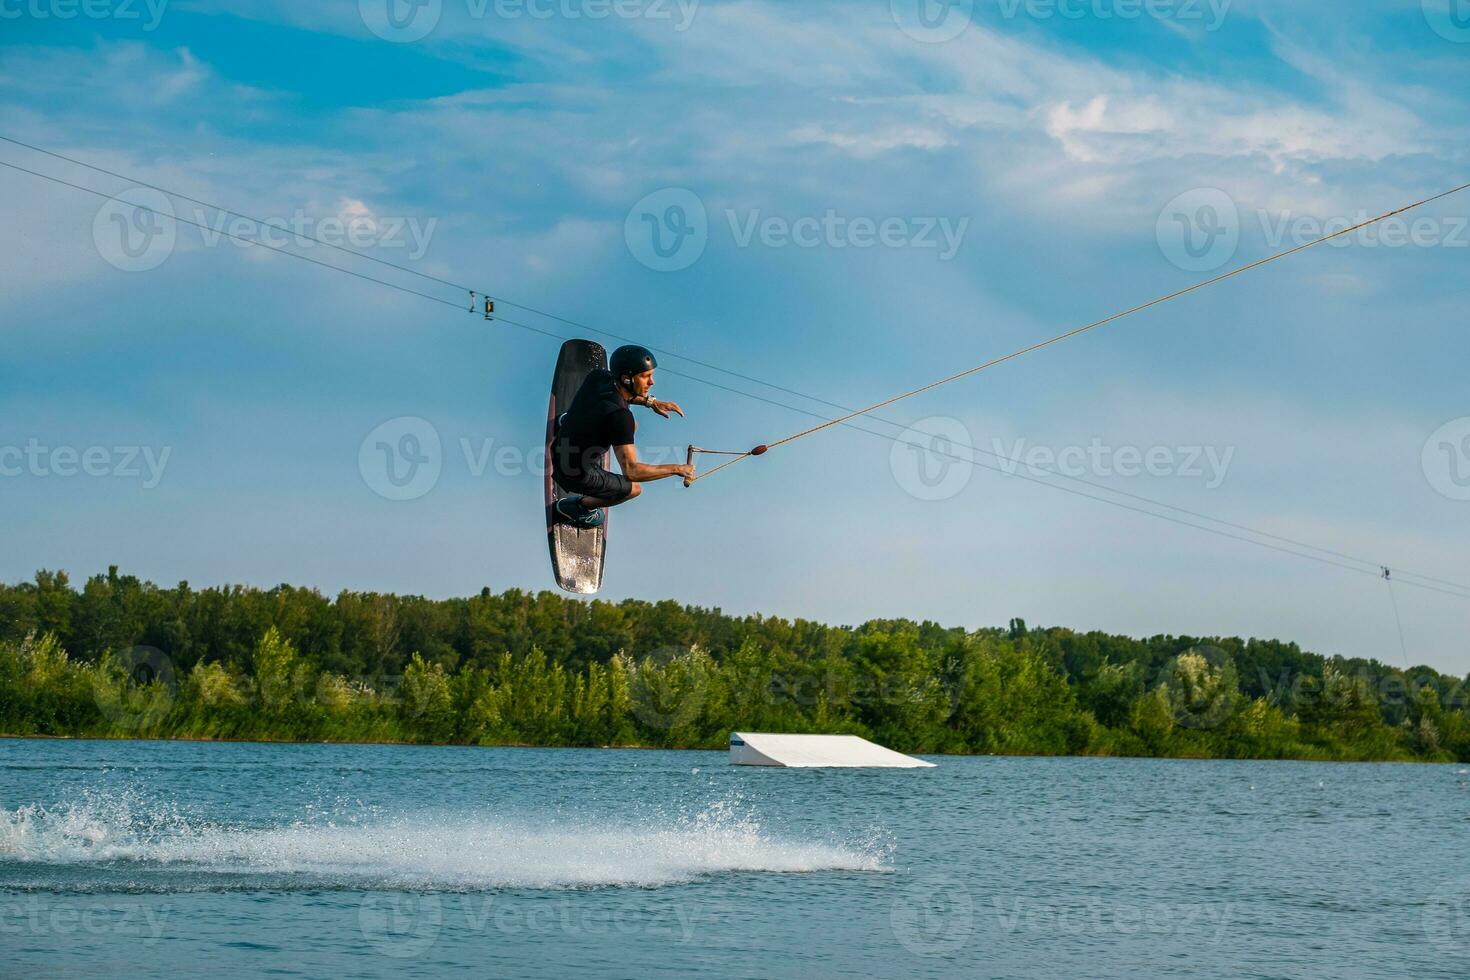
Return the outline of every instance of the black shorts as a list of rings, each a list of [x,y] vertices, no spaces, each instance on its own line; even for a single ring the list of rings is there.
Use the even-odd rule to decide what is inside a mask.
[[[622,474],[608,471],[602,464],[604,457],[602,451],[578,452],[558,439],[551,447],[552,475],[558,486],[569,492],[613,503],[620,503],[632,496],[632,481]]]

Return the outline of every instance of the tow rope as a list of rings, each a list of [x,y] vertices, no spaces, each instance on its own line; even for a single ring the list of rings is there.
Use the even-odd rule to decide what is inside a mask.
[[[704,473],[684,480],[685,488],[748,458],[764,455],[771,450],[923,393],[965,378],[1033,352],[1244,274],[1327,242],[1470,189],[1469,183],[1386,213],[1233,270],[1040,342],[882,401],[744,452],[708,450],[689,445],[688,462],[692,466],[695,456],[702,454],[732,456],[729,460]]]

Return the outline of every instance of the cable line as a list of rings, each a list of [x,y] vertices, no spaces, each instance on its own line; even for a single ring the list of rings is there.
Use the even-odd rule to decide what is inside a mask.
[[[734,463],[839,424],[899,444],[989,469],[1007,476],[1015,476],[1082,497],[1213,534],[1360,573],[1379,575],[1380,563],[1259,530],[1056,471],[1041,468],[1043,473],[1113,494],[1285,544],[1371,567],[1373,571],[1211,528],[1066,487],[1045,480],[981,463],[974,459],[943,452],[934,447],[852,424],[859,416],[896,427],[903,424],[872,415],[874,411],[1088,331],[1231,278],[1331,240],[1468,189],[1469,183],[1232,271],[996,359],[864,409],[853,409],[667,350],[659,351],[679,359],[766,387],[836,408],[846,413],[836,419],[697,376],[665,368],[665,373],[821,420],[819,424],[770,444],[742,452],[692,448],[696,453],[729,456],[733,459],[699,476],[700,480]],[[569,339],[564,335],[495,314],[491,297],[506,305],[619,340],[630,339],[493,294],[469,289],[453,282],[308,235],[292,234],[350,256],[364,259],[433,282],[469,292],[473,296],[486,296],[486,317],[557,341]],[[307,256],[278,246],[220,229],[214,229],[198,221],[156,211],[146,205],[120,201],[130,207],[176,221],[293,258],[463,311],[465,305]],[[1,140],[184,200],[266,226],[267,222],[237,212],[1,135]],[[1444,589],[1401,579],[1405,585],[1470,600],[1470,586],[1401,570],[1399,574],[1449,587]],[[114,200],[115,196],[51,175],[0,160],[2,166],[105,199]],[[1017,462],[1002,455],[961,443],[958,447],[1005,462]],[[472,301],[471,312],[477,312]]]
[[[1398,634],[1403,662],[1407,664],[1408,658],[1403,628],[1396,597],[1393,590],[1392,570],[1385,566],[1382,570],[1382,577],[1388,590],[1392,605]]]
[[[626,343],[640,342],[633,338],[625,336],[519,302],[501,294],[480,290],[317,237],[305,232],[291,232],[292,237],[300,238],[333,250],[470,294],[490,297],[500,304],[513,307],[579,329],[587,330]],[[10,137],[0,134],[0,140],[87,169],[211,209],[221,214],[245,219],[261,227],[270,226],[266,220],[177,192],[167,188]],[[653,351],[749,382],[846,411],[846,407],[757,378],[739,373],[671,350],[654,347]],[[73,187],[78,186],[34,171],[25,171]],[[264,245],[256,240],[220,232],[228,237]],[[203,226],[185,219],[178,219],[199,227]],[[151,212],[145,205],[131,205]],[[386,285],[393,285],[375,279],[371,280]],[[425,295],[408,289],[414,295]]]
[[[851,419],[863,415],[875,421],[902,429],[908,428],[905,424],[877,416],[871,413],[877,409],[858,410],[792,389],[711,364],[678,352],[660,348],[654,348],[657,352],[743,380],[822,404],[848,414],[845,419],[830,419],[825,416],[763,398],[741,390],[717,384],[706,379],[665,368],[666,373],[698,382],[728,392],[817,418],[829,424],[846,423]],[[476,295],[493,296],[496,301],[574,327],[590,331],[625,342],[634,342],[632,338],[627,337],[512,300],[499,293],[482,292],[464,285],[405,266],[307,234],[297,236],[350,256],[361,258],[418,277]],[[223,214],[243,218],[263,227],[269,225],[266,220],[196,198],[111,170],[10,137],[0,134],[0,140],[91,170],[209,208]],[[1092,482],[1060,472],[1043,470],[1052,475],[1158,506],[1286,543],[1372,566],[1378,566],[1377,562],[1359,558],[1329,549],[1251,528],[1180,507]],[[1453,582],[1422,575],[1400,569],[1400,574],[1458,588],[1470,588]],[[561,335],[552,333],[499,316],[500,321],[546,336],[564,339]],[[737,457],[760,454],[731,451],[717,451],[692,447],[696,453]],[[972,446],[961,444],[961,448],[1009,462],[1015,462],[998,454]],[[224,233],[243,242],[265,245],[257,240]],[[366,276],[372,282],[400,289],[404,288]],[[413,295],[429,298],[425,294],[410,290],[403,290]],[[295,252],[282,252],[295,257],[307,258]],[[886,439],[894,439],[881,433],[871,433]],[[77,186],[58,179],[60,183],[73,187]],[[201,227],[197,222],[190,222],[186,219],[178,219]],[[1457,193],[1463,187],[1441,196]],[[336,266],[327,266],[342,271],[348,271]],[[848,425],[860,431],[872,431]],[[151,210],[142,205],[132,205],[147,210]],[[271,246],[265,246],[277,251],[284,251]],[[446,302],[436,297],[432,297],[439,302]],[[89,191],[95,195],[101,192]],[[703,475],[711,475],[712,470]]]
[[[763,455],[770,450],[814,434],[835,425],[973,375],[1025,355],[1236,277],[1324,243],[1469,189],[1468,183],[1458,187],[1386,213],[1288,250],[1283,251],[1209,279],[997,358],[850,413],[761,446],[703,474],[700,478],[708,477],[746,458]]]

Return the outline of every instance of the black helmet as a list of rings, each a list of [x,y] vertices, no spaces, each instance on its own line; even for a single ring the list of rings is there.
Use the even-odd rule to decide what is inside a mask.
[[[640,374],[657,368],[657,361],[652,352],[645,347],[634,345],[627,345],[619,348],[613,352],[609,363],[610,369],[614,376],[620,380],[625,377]]]

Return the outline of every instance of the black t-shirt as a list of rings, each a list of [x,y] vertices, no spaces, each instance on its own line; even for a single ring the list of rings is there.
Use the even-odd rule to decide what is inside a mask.
[[[595,370],[588,375],[567,412],[560,434],[570,448],[580,453],[591,450],[604,452],[610,448],[634,443],[636,424],[632,414],[616,387],[615,378],[609,370]]]

